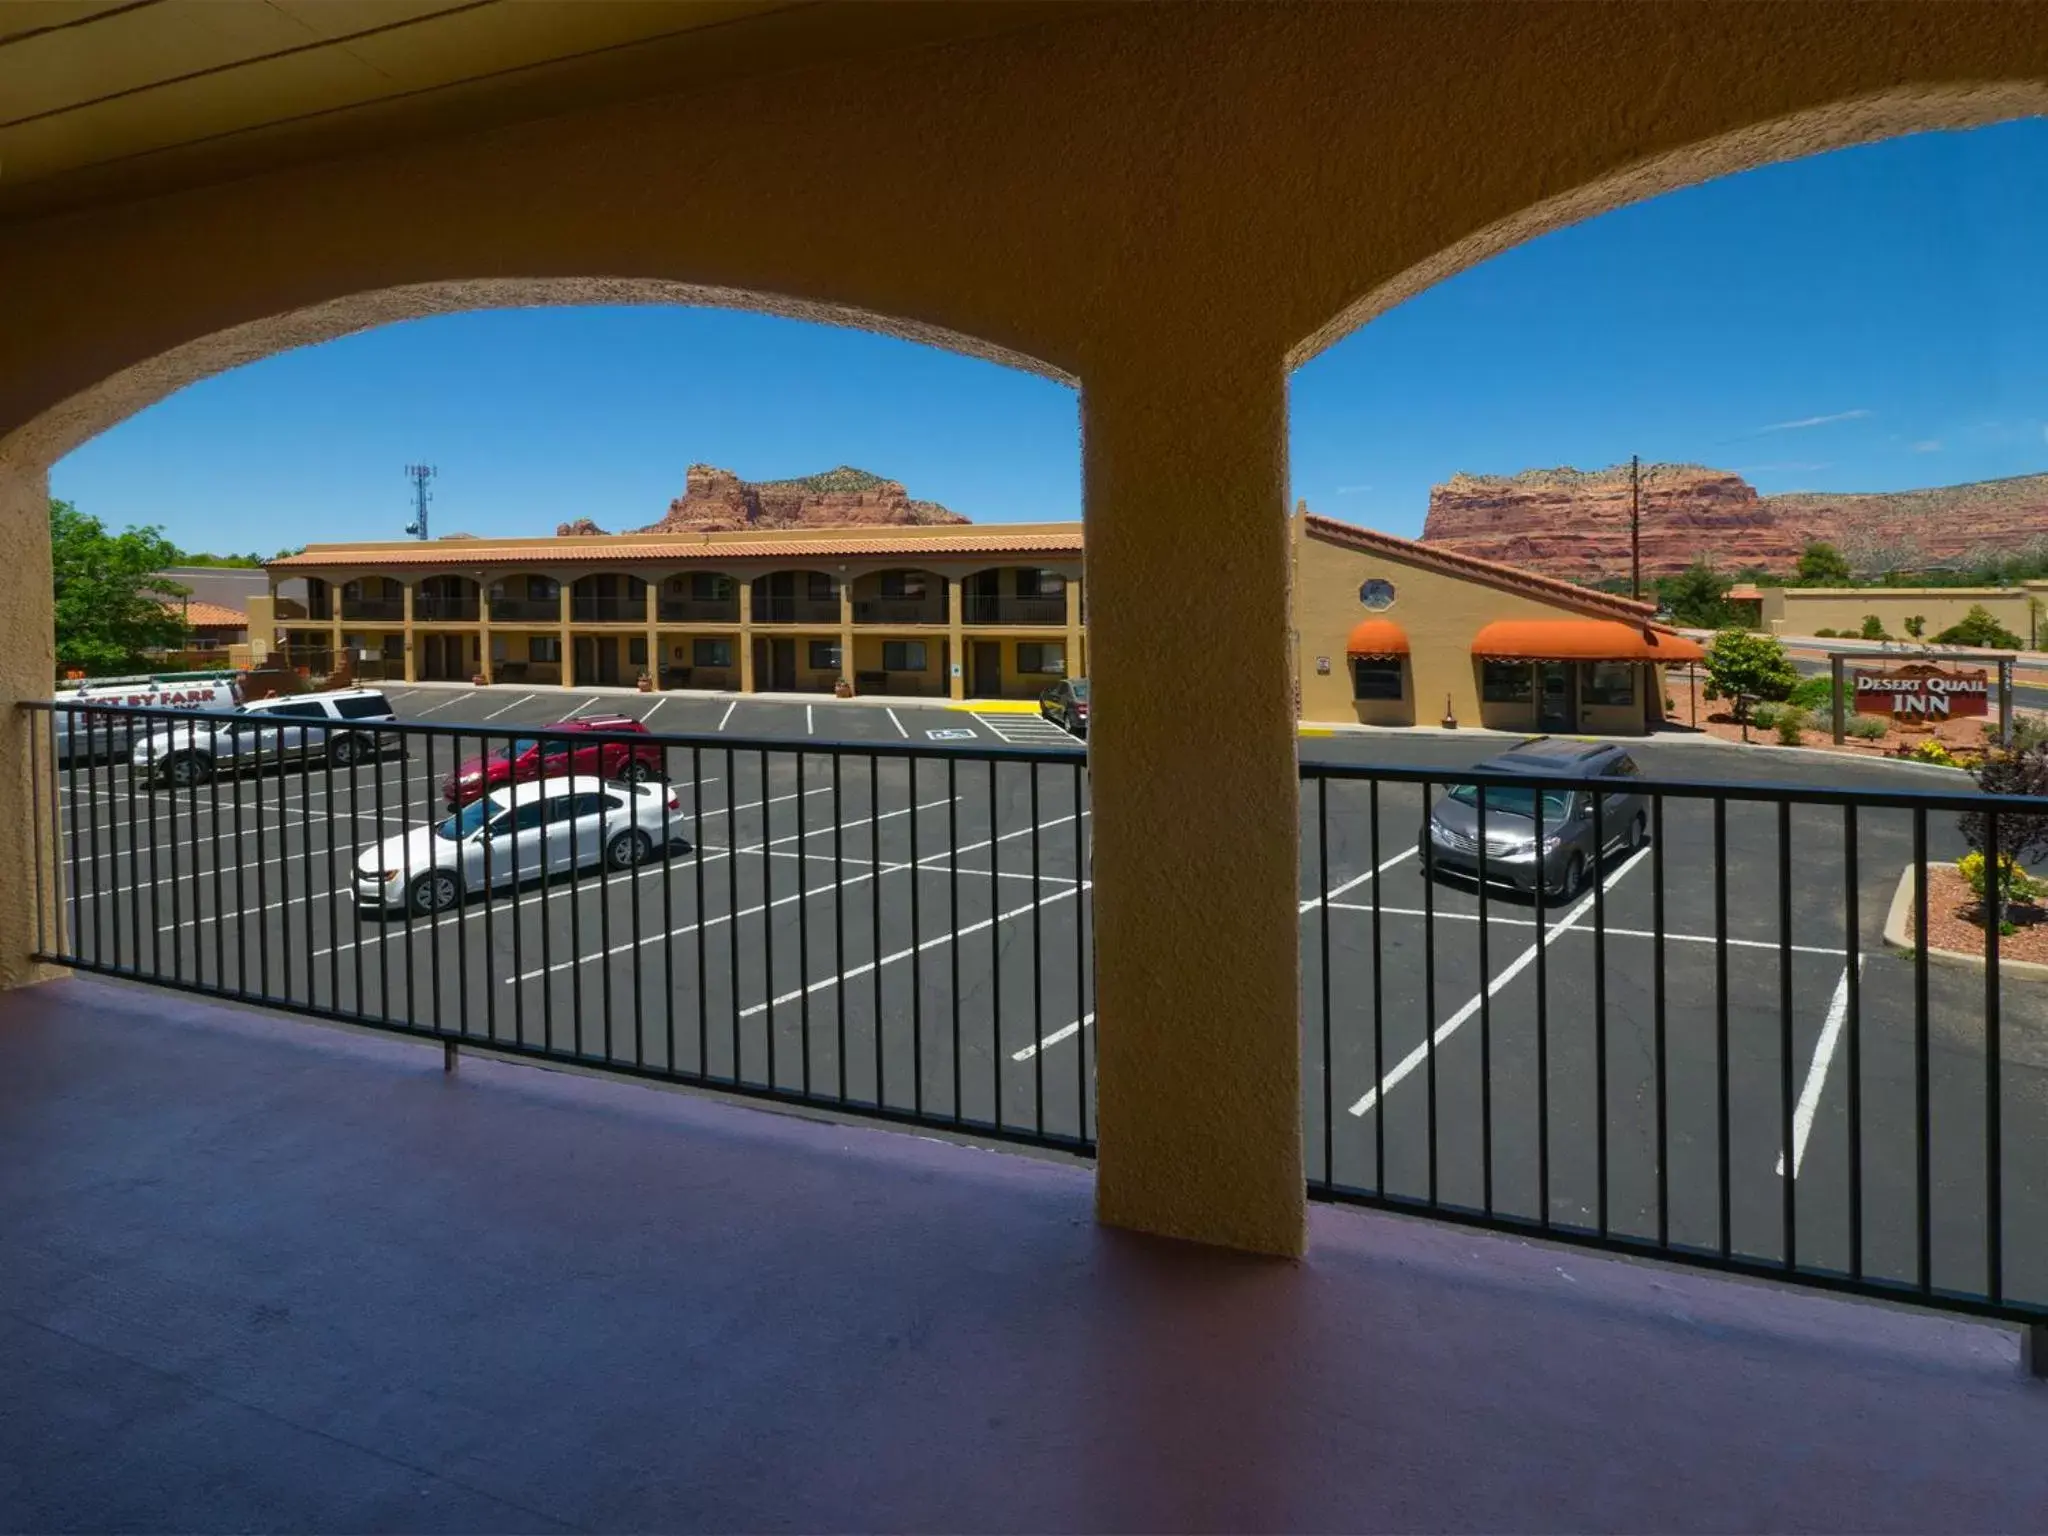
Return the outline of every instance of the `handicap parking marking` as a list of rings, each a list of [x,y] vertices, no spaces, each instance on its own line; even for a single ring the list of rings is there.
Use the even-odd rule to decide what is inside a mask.
[[[960,727],[951,727],[939,729],[927,729],[926,734],[927,738],[934,741],[955,741],[976,739],[976,733],[972,728]]]
[[[985,728],[1005,744],[1036,746],[1045,745],[1076,746],[1076,738],[1036,713],[1029,714],[991,709],[973,709],[968,712]]]

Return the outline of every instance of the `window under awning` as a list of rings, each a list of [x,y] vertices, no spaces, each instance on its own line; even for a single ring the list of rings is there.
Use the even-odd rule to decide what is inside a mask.
[[[1620,661],[1670,663],[1696,662],[1704,659],[1704,651],[1696,642],[1667,630],[1615,620],[1585,619],[1496,620],[1483,628],[1473,640],[1472,654],[1483,659],[1535,661]]]
[[[1346,652],[1353,659],[1382,660],[1401,658],[1410,655],[1410,645],[1404,630],[1397,622],[1383,618],[1368,618],[1355,625],[1348,638]]]

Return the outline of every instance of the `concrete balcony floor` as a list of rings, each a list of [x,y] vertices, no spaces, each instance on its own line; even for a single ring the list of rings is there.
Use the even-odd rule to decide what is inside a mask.
[[[0,999],[0,1521],[14,1529],[991,1529],[1980,1530],[2048,1528],[2048,1391],[2019,1375],[2016,1337],[2002,1330],[1568,1253],[1394,1218],[1320,1209],[1309,1262],[1282,1265],[1137,1238],[1094,1226],[1087,1169],[471,1057],[446,1078],[436,1049],[74,979]]]

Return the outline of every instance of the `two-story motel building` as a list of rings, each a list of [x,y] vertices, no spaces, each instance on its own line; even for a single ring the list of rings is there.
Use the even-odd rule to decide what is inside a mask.
[[[310,672],[326,671],[346,652],[360,677],[552,686],[625,686],[742,692],[831,691],[843,677],[858,694],[1029,699],[1087,667],[1082,526],[1066,523],[661,534],[319,545],[270,564],[271,597],[252,602],[251,630]],[[1303,719],[1387,724],[1458,722],[1513,729],[1641,733],[1662,718],[1662,666],[1699,658],[1698,646],[1650,620],[1650,606],[1313,515],[1304,508],[1291,520],[1297,696]],[[1201,690],[1199,647],[1173,686]]]

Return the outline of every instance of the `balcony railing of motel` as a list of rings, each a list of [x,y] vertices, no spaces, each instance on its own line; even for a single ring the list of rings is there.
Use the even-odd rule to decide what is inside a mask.
[[[576,622],[644,622],[647,615],[647,598],[643,595],[630,596],[609,594],[585,595],[572,596],[571,605],[572,620]]]
[[[491,602],[491,619],[493,623],[535,623],[553,625],[560,623],[561,611],[559,598],[535,599],[503,598],[494,597]]]
[[[2039,801],[1963,793],[1626,780],[1596,795],[1582,779],[1303,763],[1301,1039],[1309,1194],[1568,1244],[2019,1323],[2048,1370],[2048,1095],[2034,1029],[2043,985],[2000,966],[1998,924],[1983,933],[1990,964],[1964,970],[1930,952],[1928,916],[1953,899],[1936,881],[1970,815],[1991,867],[2045,814]],[[660,752],[666,780],[609,787],[608,808],[571,823],[550,863],[535,838],[388,840],[449,817],[442,790],[456,765],[513,745],[492,726],[339,723],[250,733],[237,759],[203,775],[138,749],[160,730],[246,725],[237,715],[32,703],[36,878],[61,884],[59,903],[38,913],[41,961],[386,1030],[473,1048],[1089,1154],[1095,1130],[1089,788],[1081,750],[896,743],[850,746],[683,735],[569,736],[521,726],[518,738]],[[463,882],[418,910],[358,911],[358,894],[400,900],[435,876],[426,847],[465,862]],[[1463,821],[1428,818],[1454,784]]]
[[[947,603],[943,596],[918,599],[856,599],[852,605],[855,624],[890,624],[945,625],[948,621]]]
[[[357,620],[368,620],[390,622],[401,622],[405,617],[404,599],[352,599],[345,596],[340,599],[340,616],[344,621]]]
[[[416,622],[476,622],[480,616],[480,604],[477,595],[454,597],[421,592],[415,594],[413,615]]]
[[[753,599],[751,617],[754,623],[801,623],[837,626],[841,615],[839,598],[819,599],[803,597],[757,595]]]
[[[736,624],[739,620],[739,601],[737,596],[721,599],[704,599],[664,596],[658,600],[658,621],[670,623],[709,623]]]
[[[1021,597],[967,593],[962,595],[963,623],[971,625],[1033,625],[1058,626],[1066,623],[1066,601],[1064,597]]]

